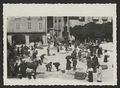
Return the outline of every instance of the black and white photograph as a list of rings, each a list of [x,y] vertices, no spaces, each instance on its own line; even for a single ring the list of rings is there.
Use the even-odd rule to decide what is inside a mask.
[[[97,4],[91,5],[93,4],[57,4],[44,4],[4,4],[3,12],[4,24],[3,26],[4,30],[4,57],[3,70],[4,85],[117,85],[117,67],[116,38],[116,6],[115,4],[103,4],[101,5]]]

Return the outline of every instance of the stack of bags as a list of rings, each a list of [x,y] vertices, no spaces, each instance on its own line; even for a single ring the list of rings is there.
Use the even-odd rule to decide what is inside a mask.
[[[108,68],[108,66],[106,65],[101,65],[102,69],[103,70],[107,70]]]
[[[79,68],[79,70],[78,68],[74,75],[75,80],[76,79],[83,80],[87,77],[87,73],[85,72],[83,68]]]
[[[87,76],[88,75],[84,72],[77,72],[79,71],[75,72],[74,77],[75,79],[84,80]]]

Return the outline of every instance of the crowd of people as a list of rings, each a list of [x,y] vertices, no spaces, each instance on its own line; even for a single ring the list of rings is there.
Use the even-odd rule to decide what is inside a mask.
[[[85,58],[87,65],[88,76],[88,80],[89,82],[93,82],[93,73],[97,73],[98,74],[97,76],[98,80],[96,81],[101,82],[102,82],[102,69],[101,69],[102,67],[98,60],[98,58],[100,58],[102,54],[103,56],[103,51],[101,47],[97,44],[93,43],[85,43],[87,44],[83,43],[84,44],[80,43],[82,44],[76,45],[74,50],[71,54],[71,57],[69,58],[65,58],[67,59],[67,63],[66,68],[67,70],[71,70],[71,67],[73,67],[73,70],[76,70],[77,69],[76,65],[77,66],[78,61],[82,61],[83,59],[84,58]],[[104,62],[107,62],[107,58],[105,54],[104,58]],[[104,51],[107,52],[107,50]],[[71,64],[72,62],[72,65]]]
[[[64,47],[66,52],[72,51],[72,53],[68,56],[65,57],[66,61],[66,66],[65,70],[71,70],[75,71],[79,68],[77,66],[78,62],[82,61],[84,64],[83,60],[85,59],[87,67],[86,75],[87,73],[88,75],[88,80],[89,82],[93,82],[93,73],[97,73],[97,80],[98,82],[102,82],[102,66],[99,62],[98,58],[100,58],[103,54],[107,52],[107,50],[104,51],[99,45],[100,45],[99,43],[89,42],[78,43],[76,40],[73,44],[71,43],[73,42],[66,43],[62,43],[58,42],[55,44],[55,48],[56,48],[58,54],[63,48],[61,47]],[[23,58],[28,57],[30,59],[32,64],[30,65],[34,65],[33,67],[34,69],[34,66],[38,66],[38,62],[33,64],[32,62],[35,62],[39,60],[40,65],[45,64],[44,66],[46,67],[46,71],[51,72],[52,70],[52,65],[54,65],[56,69],[56,71],[60,71],[61,69],[58,67],[62,64],[58,61],[59,62],[52,62],[48,60],[45,56],[46,54],[40,55],[42,56],[37,57],[38,53],[37,49],[38,49],[37,43],[34,43],[34,46],[29,46],[29,47],[25,45],[24,47],[23,45],[20,47],[13,47],[14,53],[13,57],[17,59],[9,64],[8,63],[10,72],[13,72],[13,76],[18,76],[18,74],[25,74],[28,67],[25,63],[26,63],[25,59]],[[47,48],[47,57],[48,56],[50,56],[50,42]],[[105,55],[104,57],[104,61],[106,64],[108,56],[109,55]],[[35,79],[36,72],[35,74],[36,70],[35,68],[34,72],[32,69],[33,76]],[[11,60],[12,56],[11,58],[9,54],[8,59]],[[72,46],[71,45],[74,45],[74,48],[71,49]],[[12,67],[11,68],[11,63],[13,63]],[[18,62],[17,63],[18,56],[19,58]],[[36,63],[37,65],[35,65]],[[18,63],[19,62],[21,63]],[[10,70],[11,69],[13,70]]]

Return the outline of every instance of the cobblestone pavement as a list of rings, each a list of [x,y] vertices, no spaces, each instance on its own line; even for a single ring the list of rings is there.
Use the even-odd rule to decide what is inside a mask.
[[[44,63],[43,65],[38,67],[37,70],[38,73],[42,73],[37,75],[37,79],[45,78],[48,79],[53,78],[57,78],[57,79],[59,78],[64,80],[65,79],[69,79],[78,81],[87,82],[87,78],[84,80],[80,80],[74,79],[74,72],[73,70],[69,71],[65,71],[65,73],[63,73],[60,71],[56,71],[55,67],[53,65],[52,72],[47,72]],[[50,50],[51,54],[51,55],[52,56],[45,56],[49,61],[54,62],[60,62],[60,69],[65,70],[66,66],[66,61],[65,57],[68,55],[70,55],[72,51],[67,52],[69,53],[63,52],[62,52],[57,53],[57,50],[54,48],[53,48]],[[112,51],[108,51],[108,54],[111,56],[108,58],[108,62],[106,63],[103,62],[103,56],[100,58],[98,58],[100,63],[103,64],[104,64],[108,65],[108,69],[107,70],[103,70],[103,82],[112,82],[113,80],[114,75],[113,74],[114,71],[112,70],[114,70],[112,56]],[[85,72],[86,72],[87,68],[85,61],[84,63],[80,61],[78,61],[77,68],[82,71]],[[43,54],[47,54],[47,47],[44,47],[44,49],[38,50],[38,56],[42,55]],[[94,78],[93,80],[96,82],[97,78],[96,80],[97,76],[96,78],[96,73],[93,74]],[[52,54],[56,54],[54,55],[53,56]],[[42,74],[43,73],[45,74]]]

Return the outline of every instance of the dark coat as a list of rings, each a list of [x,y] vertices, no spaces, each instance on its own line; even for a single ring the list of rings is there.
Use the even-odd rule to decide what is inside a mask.
[[[25,62],[22,62],[20,65],[20,75],[21,73],[24,78],[26,75],[26,70],[27,68]]]
[[[98,48],[98,54],[101,55],[102,55],[102,48]]]
[[[92,68],[92,60],[91,59],[87,59],[87,66],[88,68]]]
[[[104,58],[104,62],[108,62],[108,55],[105,55]]]
[[[48,68],[52,68],[52,62],[50,62],[45,66]]]
[[[73,60],[74,59],[78,59],[76,58],[77,52],[75,51],[73,51],[71,55],[72,59]]]
[[[73,59],[73,67],[77,65],[77,59]]]
[[[93,73],[94,72],[90,71],[88,73],[88,80],[89,82],[93,82]]]
[[[58,62],[56,62],[52,64],[56,67],[60,66],[60,63]]]
[[[58,62],[53,63],[53,64],[56,68],[58,72],[59,70],[60,63]]]
[[[95,67],[99,65],[98,59],[95,55],[92,60],[92,65],[95,66]]]
[[[68,58],[67,60],[66,66],[66,70],[71,70],[71,62]]]

